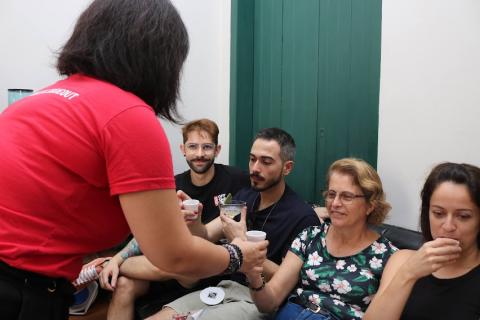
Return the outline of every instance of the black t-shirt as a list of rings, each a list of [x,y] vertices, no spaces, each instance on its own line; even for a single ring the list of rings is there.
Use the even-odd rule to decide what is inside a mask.
[[[464,320],[476,320],[480,319],[480,265],[473,269],[464,275],[453,279],[439,279],[431,275],[418,280],[415,284],[402,314],[401,319],[405,320],[408,319],[424,320],[436,319],[455,320],[459,319]]]
[[[261,199],[260,193],[250,188],[241,189],[234,197],[234,199],[246,201],[247,205],[247,230],[260,230],[266,232],[266,238],[269,242],[266,258],[280,265],[292,242],[299,233],[308,227],[319,225],[320,221],[313,208],[297,195],[293,190],[286,186],[283,194],[278,202],[260,211],[257,211]],[[231,280],[235,281],[243,285],[247,285],[245,274],[237,273],[231,276]],[[240,219],[237,215],[236,220]]]
[[[277,203],[260,211],[257,211],[261,199],[260,193],[250,188],[245,188],[239,191],[233,198],[247,202],[247,226],[248,230],[261,230],[267,233],[266,238],[269,242],[267,253],[267,258],[275,263],[280,264],[295,237],[303,230],[308,227],[320,224],[318,217],[311,206],[298,196],[293,190],[286,186],[284,193]]]
[[[219,210],[214,199],[220,195],[226,195],[230,192],[233,196],[241,188],[250,186],[250,181],[248,173],[237,168],[221,164],[214,164],[215,168],[215,173],[213,179],[207,184],[203,186],[196,186],[192,184],[190,170],[184,172],[175,176],[176,186],[176,190],[182,190],[192,198],[198,200],[203,204],[202,221],[205,224],[219,216]]]

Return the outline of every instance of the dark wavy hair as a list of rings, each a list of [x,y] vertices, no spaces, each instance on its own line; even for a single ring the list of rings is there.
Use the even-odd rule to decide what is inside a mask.
[[[156,114],[173,122],[177,122],[178,113],[176,107],[176,101],[179,95],[179,81],[181,69],[188,53],[189,45],[187,30],[178,12],[169,0],[95,0],[90,5],[80,16],[70,37],[59,53],[57,65],[57,69],[60,74],[68,76],[77,73],[83,74],[109,82],[138,96],[154,109]]]
[[[426,181],[421,192],[421,205],[420,224],[422,233],[425,241],[429,241],[433,240],[431,232],[429,217],[430,202],[432,194],[439,185],[444,182],[451,182],[458,184],[465,185],[473,202],[480,208],[480,168],[469,164],[448,163],[442,163],[433,168],[426,180]],[[477,236],[477,244],[480,248],[480,232]]]

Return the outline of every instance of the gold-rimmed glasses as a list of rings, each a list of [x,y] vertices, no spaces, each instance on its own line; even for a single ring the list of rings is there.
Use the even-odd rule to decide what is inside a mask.
[[[326,202],[329,203],[333,202],[337,196],[337,194],[338,194],[340,201],[344,204],[348,204],[352,203],[355,199],[360,198],[365,198],[366,196],[362,194],[355,194],[351,192],[346,191],[338,193],[332,190],[328,190],[323,193]]]

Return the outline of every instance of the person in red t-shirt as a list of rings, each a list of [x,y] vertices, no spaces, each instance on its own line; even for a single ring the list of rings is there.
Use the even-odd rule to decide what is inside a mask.
[[[183,220],[176,195],[169,143],[156,115],[175,122],[177,115],[175,105],[178,93],[180,71],[188,51],[188,34],[180,17],[169,0],[95,0],[81,15],[70,38],[60,52],[57,65],[59,73],[68,77],[9,106],[0,116],[0,175],[2,179],[0,186],[0,313],[3,319],[66,319],[74,290],[70,282],[78,275],[85,255],[111,247],[121,241],[131,230],[147,258],[157,267],[173,274],[206,277],[226,271],[258,269],[265,258],[267,242],[256,244],[237,239],[222,247],[191,235]]]

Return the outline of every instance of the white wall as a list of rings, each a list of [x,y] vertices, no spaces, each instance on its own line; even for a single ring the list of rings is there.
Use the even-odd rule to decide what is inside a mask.
[[[55,0],[49,1],[47,6],[44,1],[20,0],[1,0],[0,6],[0,111],[7,107],[7,88],[22,88],[39,89],[55,81],[59,78],[53,67],[55,62],[54,53],[65,41],[71,32],[76,18],[86,6],[88,2],[84,0],[75,0],[67,1]]]
[[[187,27],[190,39],[190,51],[183,71],[181,91],[181,101],[179,105],[180,112],[186,121],[201,118],[208,118],[216,122],[220,129],[219,142],[222,146],[222,150],[216,162],[228,164],[229,143],[229,94],[230,72],[230,1],[220,0],[171,0],[177,7]],[[180,127],[164,123],[171,143],[173,158],[176,172],[185,171],[188,167],[179,150],[179,146],[182,140]]]
[[[37,90],[59,79],[54,67],[55,61],[54,53],[68,39],[77,17],[90,2],[86,0],[54,0],[44,1],[22,0],[1,0],[0,8],[0,112],[7,106],[7,88],[29,88]],[[216,121],[220,128],[220,142],[223,146],[218,162],[228,163],[229,70],[230,42],[230,1],[218,0],[204,0],[200,1],[184,0],[172,0],[179,11],[187,27],[190,38],[190,51],[183,72],[181,88],[182,100],[179,104],[179,109],[186,121],[202,117],[206,117]],[[164,123],[171,145],[175,168],[175,172],[184,171],[187,167],[178,147],[182,141],[179,127]]]
[[[425,178],[431,168],[436,164],[443,161],[464,162],[480,165],[480,0],[383,0],[382,32],[382,47],[378,166],[379,173],[383,180],[387,195],[393,206],[390,223],[417,229],[420,203],[419,194]]]
[[[393,208],[389,222],[412,228],[418,227],[419,191],[426,175],[433,165],[441,161],[460,161],[480,165],[480,124],[480,0],[383,0],[379,145],[378,168]],[[59,48],[69,35],[75,19],[90,1],[84,0],[61,1],[1,0],[0,8],[0,111],[7,105],[6,88],[27,88],[38,89],[58,79],[53,66],[54,60],[52,52]],[[224,146],[218,162],[228,163],[228,136],[230,1],[220,0],[172,0],[179,10],[189,31],[191,47],[182,78],[180,111],[188,121],[202,116],[215,120],[220,126],[220,141]],[[181,139],[179,128],[166,124],[167,133],[171,142],[176,173],[186,169],[186,165],[178,149]]]

